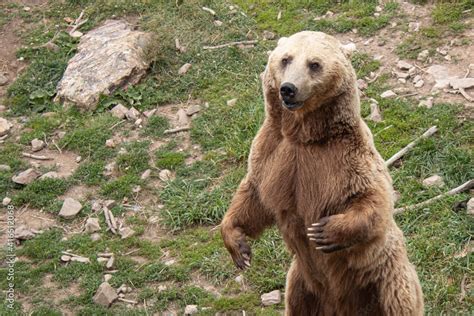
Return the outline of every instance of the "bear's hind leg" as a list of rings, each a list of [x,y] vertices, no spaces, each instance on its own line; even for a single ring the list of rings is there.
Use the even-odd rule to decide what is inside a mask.
[[[296,261],[293,261],[287,275],[285,295],[285,316],[293,316],[310,315],[312,316],[323,315],[319,298],[313,293],[308,290],[303,277],[298,269]]]

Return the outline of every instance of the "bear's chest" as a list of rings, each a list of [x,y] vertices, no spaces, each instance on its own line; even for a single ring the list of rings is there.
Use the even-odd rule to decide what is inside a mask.
[[[345,161],[343,153],[337,145],[321,145],[303,146],[290,143],[283,140],[268,157],[258,165],[253,165],[258,177],[258,183],[260,196],[264,205],[276,213],[277,219],[288,216],[295,217],[294,220],[307,223],[316,221],[321,217],[338,212],[337,207],[342,204],[341,201],[347,198],[346,190],[349,178],[350,167]],[[288,219],[282,219],[283,223]]]

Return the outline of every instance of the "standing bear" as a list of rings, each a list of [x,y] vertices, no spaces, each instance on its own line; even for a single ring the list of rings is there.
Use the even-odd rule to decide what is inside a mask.
[[[270,56],[263,77],[266,116],[263,124],[253,142],[248,163],[248,173],[240,184],[221,225],[223,240],[236,265],[243,269],[250,265],[251,251],[246,237],[256,238],[267,227],[276,224],[294,258],[287,276],[285,307],[287,315],[385,315],[402,316],[423,314],[423,295],[415,269],[408,260],[403,235],[392,217],[393,204],[391,178],[382,158],[375,148],[371,132],[361,117],[356,75],[339,42],[334,38],[323,33],[304,31],[287,38],[282,38]]]

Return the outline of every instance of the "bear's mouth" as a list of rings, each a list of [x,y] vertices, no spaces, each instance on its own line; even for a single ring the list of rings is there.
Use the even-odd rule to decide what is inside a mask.
[[[283,106],[289,110],[294,111],[301,108],[303,106],[304,102],[287,102],[283,101],[282,104]]]

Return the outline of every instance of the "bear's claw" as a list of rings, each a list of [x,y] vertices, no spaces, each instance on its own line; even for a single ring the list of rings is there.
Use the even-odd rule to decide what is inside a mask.
[[[325,253],[329,253],[347,248],[349,246],[338,242],[332,238],[330,232],[327,228],[330,228],[326,224],[330,223],[330,217],[322,217],[318,223],[311,224],[311,227],[307,228],[308,232],[307,235],[309,238],[309,240],[315,242],[317,246],[315,249],[320,250]]]

